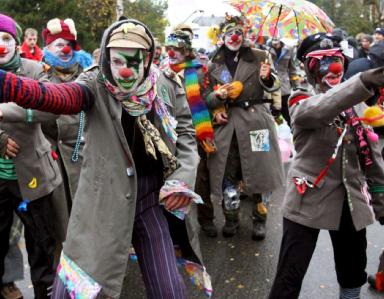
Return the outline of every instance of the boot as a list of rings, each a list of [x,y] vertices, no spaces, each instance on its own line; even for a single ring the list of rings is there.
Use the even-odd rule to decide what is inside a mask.
[[[201,229],[207,237],[209,237],[213,238],[217,237],[218,231],[217,233],[217,228],[212,220],[204,222],[201,225]]]
[[[258,241],[261,240],[265,239],[266,233],[266,226],[265,222],[261,222],[254,220],[253,223],[252,236],[252,240]]]
[[[262,202],[258,202],[253,212],[253,223],[252,236],[252,240],[256,241],[265,239],[266,233],[266,226],[267,210],[265,206]]]
[[[238,219],[226,219],[225,222],[225,224],[223,228],[222,233],[224,237],[233,237],[237,232],[239,227],[239,223]]]

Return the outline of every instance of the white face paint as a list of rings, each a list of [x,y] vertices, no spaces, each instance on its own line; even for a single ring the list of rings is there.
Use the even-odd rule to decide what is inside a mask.
[[[57,57],[64,62],[67,62],[71,60],[73,56],[73,50],[70,41],[66,40],[62,38],[58,38],[48,45],[47,46],[47,50],[52,54]]]
[[[110,48],[110,59],[111,73],[114,80],[121,91],[129,93],[135,90],[143,80],[144,76],[144,69],[145,65],[143,53],[142,49],[115,48]]]
[[[240,48],[243,42],[243,34],[242,30],[236,27],[230,29],[225,33],[224,40],[225,45],[229,50],[234,51],[238,51]]]
[[[7,63],[14,57],[16,50],[16,42],[12,35],[8,34],[10,33],[0,31],[0,65],[2,65]]]
[[[167,53],[169,58],[169,64],[174,65],[182,63],[186,60],[186,55],[183,54],[181,50],[181,49],[174,47],[171,46],[166,48]]]

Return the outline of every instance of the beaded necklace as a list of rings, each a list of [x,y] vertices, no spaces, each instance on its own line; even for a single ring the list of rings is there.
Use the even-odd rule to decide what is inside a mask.
[[[85,115],[84,111],[81,111],[79,115],[79,125],[76,142],[73,151],[72,156],[71,158],[72,162],[77,162],[79,159],[79,155],[81,143],[83,138],[83,134],[85,121]]]

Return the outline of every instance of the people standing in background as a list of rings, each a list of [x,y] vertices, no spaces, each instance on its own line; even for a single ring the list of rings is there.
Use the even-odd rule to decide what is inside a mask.
[[[22,58],[30,59],[33,60],[38,61],[42,61],[43,54],[40,48],[37,43],[38,41],[38,33],[36,29],[32,28],[29,28],[25,30],[24,37],[24,41],[20,48],[20,54]]]

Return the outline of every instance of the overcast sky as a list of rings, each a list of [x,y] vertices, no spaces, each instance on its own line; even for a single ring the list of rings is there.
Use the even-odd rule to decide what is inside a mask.
[[[204,14],[209,15],[213,14],[217,16],[223,15],[227,12],[231,13],[235,13],[234,9],[230,5],[226,4],[223,0],[168,0],[168,11],[167,15],[171,26],[182,22],[191,15],[194,11],[199,10],[204,10]],[[199,13],[195,13],[194,16],[199,16]]]

